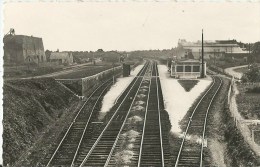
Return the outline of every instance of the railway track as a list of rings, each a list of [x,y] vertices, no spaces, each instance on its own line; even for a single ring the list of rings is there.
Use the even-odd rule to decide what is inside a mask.
[[[221,78],[217,77],[211,77],[213,78],[213,82],[212,84],[197,104],[190,117],[185,129],[184,135],[181,142],[175,162],[175,167],[180,166],[198,166],[196,167],[209,166],[209,162],[207,154],[204,151],[204,147],[208,146],[207,145],[206,134],[206,130],[208,114],[210,110],[212,103],[222,84],[222,82]]]
[[[158,77],[158,71],[156,62],[153,62],[145,76],[140,88],[137,94],[137,98],[134,100],[134,104],[128,116],[126,123],[121,128],[121,130],[116,139],[108,157],[105,166],[113,167],[118,166],[164,166],[168,166],[169,153],[169,149],[165,149],[168,143],[168,136],[167,138],[168,130],[162,129],[161,116],[161,112],[164,108],[161,89],[160,84]],[[163,121],[169,118],[163,115]],[[130,120],[137,119],[137,123]],[[143,98],[140,98],[140,95],[143,95]],[[168,150],[165,153],[164,150]]]
[[[63,137],[56,148],[53,153],[48,155],[46,158],[48,161],[47,166],[66,165],[71,164],[75,153],[78,147],[78,143],[82,142],[81,141],[81,136],[85,134],[85,129],[89,124],[91,116],[96,109],[98,100],[103,96],[108,87],[112,82],[112,80],[108,80],[101,85],[97,88],[96,88],[83,105],[75,117],[66,131]],[[89,112],[89,108],[92,108],[91,112]]]
[[[55,150],[50,154],[48,154],[46,158],[48,162],[46,166],[76,166],[77,163],[79,167],[81,157],[84,157],[86,152],[86,145],[92,143],[89,141],[93,141],[104,126],[101,122],[93,122],[93,115],[97,115],[98,110],[100,107],[98,103],[104,95],[108,87],[112,83],[112,79],[104,83],[96,89],[93,92],[83,105],[66,131],[64,135]],[[138,76],[142,76],[147,67],[147,63],[139,73]],[[131,83],[132,85],[138,81],[137,76]],[[124,99],[125,94],[123,93],[118,99]],[[129,86],[125,91],[126,93],[132,88]]]
[[[141,166],[160,166],[165,167],[164,156],[163,140],[162,136],[161,117],[160,113],[163,108],[162,100],[161,102],[159,92],[160,86],[159,84],[157,64],[155,62],[153,65],[152,72],[152,76],[150,86],[149,98],[147,108],[145,115],[144,124],[141,143],[139,156],[138,167]]]
[[[157,97],[158,94],[153,94],[157,91],[156,86],[157,86],[156,82],[158,74],[157,67],[155,63],[153,62],[150,67],[145,76],[137,93],[137,98],[134,99],[132,109],[131,109],[126,122],[121,128],[121,130],[116,139],[108,157],[105,166],[113,167],[116,166],[133,166],[135,167],[139,165],[140,159],[141,145],[144,141],[143,139],[147,112],[154,106],[153,102],[155,102],[156,107],[159,107],[156,105],[158,100]],[[160,128],[160,124],[158,119],[160,115],[156,115],[152,115],[151,118],[158,121],[154,121],[158,124],[151,129],[146,129],[147,131],[154,131],[156,136],[155,141],[153,138],[153,142],[161,146],[161,136],[159,128]],[[153,152],[153,156],[157,158],[150,157],[157,163],[152,166],[161,166],[164,162],[161,158],[159,162],[158,160],[157,155],[163,156],[161,147],[158,151],[158,146],[155,150],[158,152]],[[152,97],[150,96],[155,96],[156,100],[151,101]],[[149,143],[150,141],[145,140],[145,143]],[[155,146],[152,144],[150,148],[146,147],[148,149]],[[150,137],[148,133],[146,139]],[[143,160],[143,162],[147,162],[147,159]],[[128,153],[130,155],[127,159]],[[132,120],[137,120],[136,122]],[[159,134],[156,131],[158,130]],[[142,155],[146,156],[145,154]]]
[[[130,111],[133,105],[134,100],[136,99],[138,90],[139,90],[144,79],[144,77],[136,77],[136,80],[129,85],[130,89],[125,91],[124,92],[122,96],[117,100],[118,106],[115,111],[110,120],[106,125],[102,132],[101,133],[97,138],[93,144],[89,145],[88,151],[80,166],[105,166],[108,162],[108,158],[110,157],[111,151],[114,147],[115,143],[118,139],[119,134],[122,130],[124,124],[125,124]],[[145,64],[147,65],[143,68],[142,74],[138,76],[144,76],[148,69],[149,64]]]
[[[165,128],[165,122],[169,121],[165,113],[159,76],[156,62],[148,62],[145,64],[143,68],[117,100],[107,117],[103,122],[98,122],[96,118],[98,113],[98,102],[104,94],[109,84],[103,84],[90,96],[73,121],[53,153],[48,156],[48,162],[47,166],[85,166],[107,166],[111,167],[118,166],[173,166],[204,166],[208,166],[207,156],[204,151],[206,144],[206,129],[208,112],[215,97],[222,84],[222,80],[218,77],[213,77],[213,82],[196,106],[191,115],[185,127],[184,137],[178,140],[176,144],[178,148],[174,156],[174,163],[170,156],[168,136],[169,129]],[[130,152],[131,154],[128,162],[122,162],[117,160],[121,157]],[[141,121],[133,124],[131,119],[139,117]],[[135,137],[130,140],[128,137],[129,133],[134,133]],[[196,138],[197,142],[191,142],[189,138]],[[91,108],[86,110],[84,107]],[[124,152],[126,148],[128,152]]]

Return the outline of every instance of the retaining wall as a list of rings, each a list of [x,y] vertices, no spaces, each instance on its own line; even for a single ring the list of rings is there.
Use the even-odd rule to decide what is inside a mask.
[[[54,79],[58,82],[64,85],[75,93],[76,95],[81,96],[82,96],[82,83],[81,79]]]
[[[113,73],[116,79],[122,71],[122,66],[118,66],[101,72],[99,73],[88,77],[76,79],[54,79],[60,83],[64,84],[66,86],[74,92],[79,96],[87,96],[97,87],[104,81],[112,77]],[[132,69],[139,65],[143,63],[143,60],[142,62],[138,62],[136,63],[131,67]]]
[[[122,67],[120,66],[119,66],[101,72],[99,73],[88,77],[76,79],[55,79],[56,81],[65,85],[79,96],[86,96],[91,92],[97,87],[105,80],[110,79],[114,72],[115,77],[122,71]]]

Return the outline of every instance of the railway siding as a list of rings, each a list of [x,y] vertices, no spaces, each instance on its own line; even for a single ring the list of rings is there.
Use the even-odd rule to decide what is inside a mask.
[[[209,165],[208,155],[203,152],[203,148],[207,145],[207,141],[205,137],[206,128],[207,122],[207,116],[215,96],[219,90],[222,84],[222,80],[218,77],[214,77],[214,81],[211,86],[197,104],[190,117],[188,122],[187,122],[184,134],[178,153],[179,154],[175,154],[176,156],[175,162],[175,166],[191,166],[189,165],[196,166],[205,166]]]

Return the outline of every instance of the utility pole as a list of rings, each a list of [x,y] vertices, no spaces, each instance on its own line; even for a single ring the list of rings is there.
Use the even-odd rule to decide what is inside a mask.
[[[249,56],[251,53],[251,44],[249,42]]]
[[[115,62],[113,60],[112,64],[113,68],[113,75],[112,73],[113,77],[112,75],[113,85],[115,82],[115,72],[114,68],[115,66]]]
[[[204,67],[204,52],[203,39],[203,28],[202,31],[202,65],[201,78],[205,78],[205,77],[204,70],[205,72]]]

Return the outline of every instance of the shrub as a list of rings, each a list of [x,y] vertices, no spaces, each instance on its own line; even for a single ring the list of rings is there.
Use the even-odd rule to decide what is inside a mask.
[[[246,94],[247,93],[260,93],[260,87],[256,86],[252,88],[247,88]]]
[[[248,71],[245,73],[244,74],[242,78],[242,81],[245,82],[260,82],[260,71],[258,66],[256,65],[258,64],[253,64],[252,66],[251,64],[249,71]]]

